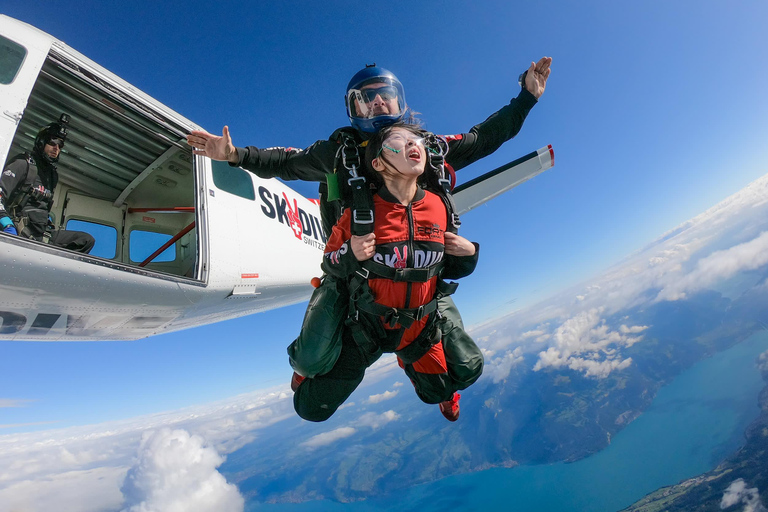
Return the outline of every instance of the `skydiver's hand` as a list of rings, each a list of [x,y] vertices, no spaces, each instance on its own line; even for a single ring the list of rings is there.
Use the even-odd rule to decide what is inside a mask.
[[[465,238],[453,233],[445,231],[444,238],[445,253],[454,256],[471,256],[475,254],[476,250],[475,245]]]
[[[552,57],[543,57],[536,63],[532,62],[527,72],[525,79],[525,87],[532,95],[538,99],[543,95],[546,85],[546,83],[551,71],[550,67],[552,61]]]
[[[363,236],[352,235],[350,241],[350,245],[355,256],[358,261],[364,261],[372,258],[375,252],[375,234],[371,233],[370,234]]]
[[[214,160],[223,161],[227,161],[234,164],[238,163],[238,155],[229,133],[228,126],[224,126],[222,136],[217,136],[201,130],[194,130],[187,135],[187,143],[197,149],[193,150],[193,154],[206,156]]]

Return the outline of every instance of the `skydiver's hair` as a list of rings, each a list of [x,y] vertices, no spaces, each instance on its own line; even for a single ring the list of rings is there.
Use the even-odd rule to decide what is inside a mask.
[[[387,157],[387,153],[382,151],[384,141],[391,135],[392,131],[399,128],[424,138],[430,133],[416,125],[406,122],[398,122],[383,128],[374,134],[368,142],[365,153],[365,164],[363,170],[365,176],[369,183],[373,183],[378,191],[384,184],[384,180],[380,173],[373,168],[372,161],[376,158],[381,159],[390,169],[395,167]],[[425,173],[418,179],[419,185],[423,186],[426,182],[426,175],[431,171],[428,162],[425,166]]]

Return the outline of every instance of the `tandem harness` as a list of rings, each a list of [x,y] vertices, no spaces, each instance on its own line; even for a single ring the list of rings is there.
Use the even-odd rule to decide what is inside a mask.
[[[423,356],[442,339],[442,333],[438,324],[442,317],[437,308],[438,300],[453,293],[459,284],[446,282],[440,277],[444,264],[444,259],[427,268],[392,268],[366,259],[349,280],[349,305],[346,323],[356,343],[365,353],[373,355],[379,351],[393,352],[406,364],[412,364]],[[337,156],[337,171],[341,180],[340,188],[347,191],[347,197],[351,197],[351,231],[353,235],[362,236],[374,232],[374,211],[373,192],[365,177],[359,174],[360,158],[357,144],[350,133],[340,131],[340,146]],[[427,282],[437,276],[437,292],[431,301],[417,308],[392,308],[376,303],[368,283],[370,275],[398,282]],[[446,208],[448,222],[447,231],[457,233],[460,222],[451,193],[451,181],[446,179],[445,160],[448,147],[446,140],[430,133],[424,140],[429,157],[429,170],[423,187],[439,195]],[[429,320],[417,338],[401,350],[397,350],[403,331],[429,315]],[[388,324],[389,330],[383,327],[380,317]]]

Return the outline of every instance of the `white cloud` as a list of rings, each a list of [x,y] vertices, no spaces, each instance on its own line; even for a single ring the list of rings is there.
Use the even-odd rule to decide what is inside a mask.
[[[357,431],[355,428],[349,427],[342,427],[332,431],[316,435],[299,445],[308,448],[313,449],[331,444],[337,441],[354,435]]]
[[[602,317],[603,308],[593,308],[593,309],[579,313],[563,322],[554,332],[554,345],[539,353],[539,358],[533,369],[538,371],[548,367],[560,368],[565,367],[584,373],[586,377],[604,378],[614,371],[624,369],[631,365],[631,358],[622,358],[619,349],[623,347],[629,347],[642,340],[642,336],[632,336],[647,329],[649,326],[633,326],[621,325],[618,331],[611,330]]]
[[[142,437],[137,460],[126,476],[122,491],[125,497],[124,512],[243,512],[244,500],[234,484],[229,484],[217,469],[225,459],[199,436],[190,434],[184,430],[164,428],[156,431],[145,432]]]
[[[354,424],[360,427],[369,427],[375,429],[377,429],[389,422],[399,420],[400,416],[392,409],[380,414],[369,412],[362,415]]]
[[[765,512],[767,509],[762,504],[760,500],[758,489],[754,488],[747,489],[745,481],[740,478],[731,483],[724,493],[720,503],[720,508],[725,509],[740,503],[744,504],[743,512]]]
[[[534,337],[539,337],[543,335],[547,334],[546,331],[539,329],[534,329],[536,330],[532,330],[524,332],[520,335],[520,339],[523,340]]]
[[[223,401],[98,425],[90,425],[38,432],[0,435],[0,511],[5,512],[2,503],[29,503],[28,507],[19,510],[64,510],[82,512],[91,511],[117,510],[119,506],[114,504],[115,496],[120,496],[121,479],[114,476],[119,473],[122,478],[134,462],[143,433],[148,430],[179,429],[201,436],[220,454],[230,453],[253,439],[256,431],[285,419],[296,417],[291,400],[282,396],[279,388],[236,396]],[[65,486],[68,492],[59,492]]]
[[[0,408],[13,408],[26,407],[30,403],[36,400],[22,399],[18,399],[0,398]]]
[[[761,353],[758,360],[758,365],[759,369],[763,372],[768,372],[768,351],[764,351],[766,352]]]
[[[36,480],[25,480],[4,488],[0,489],[0,511],[22,511],[26,512],[64,510],[68,512],[102,512],[106,510],[119,510],[123,502],[123,496],[120,487],[125,478],[128,467],[105,467],[90,470],[67,472]]]
[[[726,250],[718,251],[698,261],[695,269],[683,277],[667,285],[658,295],[658,300],[678,300],[686,297],[686,293],[702,289],[745,270],[753,270],[762,266],[768,264],[768,231],[764,231],[757,237],[747,242],[732,247]]]
[[[381,394],[370,395],[366,402],[370,404],[374,404],[394,398],[399,393],[399,389],[394,391],[387,391]]]
[[[499,383],[508,377],[513,367],[524,360],[521,347],[518,347],[513,350],[506,352],[503,356],[487,360],[484,369],[484,374],[492,379],[494,383]]]
[[[0,429],[9,428],[7,429],[14,428],[21,428],[33,426],[48,425],[52,425],[58,423],[58,421],[44,421],[40,422],[21,423],[13,424],[0,424]]]

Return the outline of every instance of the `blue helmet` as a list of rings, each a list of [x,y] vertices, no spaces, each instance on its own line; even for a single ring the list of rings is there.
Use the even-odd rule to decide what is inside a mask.
[[[403,119],[407,109],[402,85],[395,75],[391,72],[374,64],[361,70],[353,76],[348,85],[345,101],[348,116],[352,125],[362,132],[375,133],[381,128],[392,124]]]

